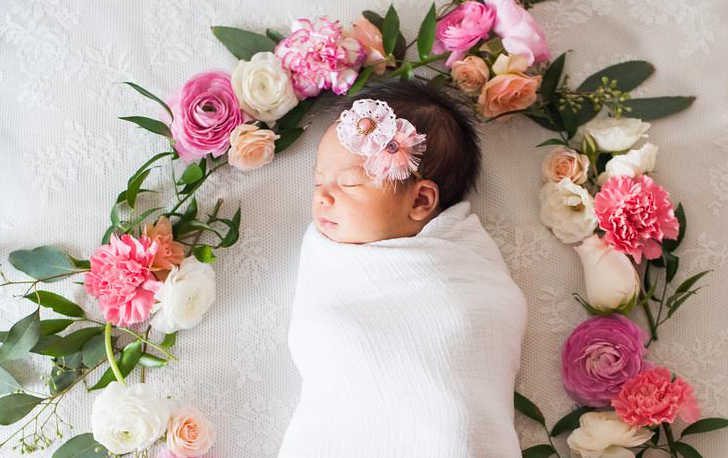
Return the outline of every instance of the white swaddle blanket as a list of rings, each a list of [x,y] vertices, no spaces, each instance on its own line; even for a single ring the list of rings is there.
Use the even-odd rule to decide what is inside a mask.
[[[301,396],[279,451],[278,458],[520,458],[521,454],[513,422],[513,393],[526,321],[526,303],[519,287],[512,281],[498,248],[470,208],[469,202],[460,202],[434,217],[416,236],[384,240],[360,245],[339,243],[326,238],[311,223],[303,239],[297,284],[288,339],[291,355],[302,377]]]

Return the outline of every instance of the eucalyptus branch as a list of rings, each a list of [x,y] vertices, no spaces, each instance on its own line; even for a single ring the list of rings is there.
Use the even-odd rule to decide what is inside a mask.
[[[178,358],[171,354],[161,347],[159,345],[155,344],[146,338],[127,328],[122,327],[115,328],[121,330],[133,336],[164,354],[168,358],[173,360],[178,361]]]
[[[81,273],[88,272],[90,269],[83,269],[79,270],[76,270],[64,273],[42,278],[42,279],[22,281],[7,281],[7,278],[3,275],[3,279],[6,280],[4,283],[0,284],[0,288],[1,287],[7,286],[15,284],[31,284],[31,288],[38,283],[47,281],[53,279],[72,276]]]

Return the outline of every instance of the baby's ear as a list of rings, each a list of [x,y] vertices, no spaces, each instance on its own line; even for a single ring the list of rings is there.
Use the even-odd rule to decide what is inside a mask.
[[[422,221],[428,218],[437,209],[439,201],[439,190],[437,185],[433,180],[421,179],[415,182],[413,191],[414,195],[412,206],[410,210],[410,217],[416,221]]]

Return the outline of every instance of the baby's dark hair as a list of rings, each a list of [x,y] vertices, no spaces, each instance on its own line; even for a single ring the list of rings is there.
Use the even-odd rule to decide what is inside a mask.
[[[393,110],[397,117],[406,119],[414,125],[418,132],[426,134],[426,150],[422,155],[418,171],[424,179],[430,179],[438,185],[439,193],[439,207],[443,210],[463,200],[468,192],[474,189],[481,167],[481,155],[478,135],[474,127],[473,122],[462,102],[454,98],[445,92],[421,81],[402,81],[398,80],[379,83],[366,88],[351,98],[345,99],[336,108],[348,109],[354,100],[365,99],[378,99],[387,103]]]

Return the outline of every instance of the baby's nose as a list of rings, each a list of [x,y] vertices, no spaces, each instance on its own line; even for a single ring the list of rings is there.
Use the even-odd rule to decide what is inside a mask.
[[[320,205],[322,205],[329,206],[333,204],[334,200],[332,196],[326,193],[320,192],[318,195],[317,199]]]

